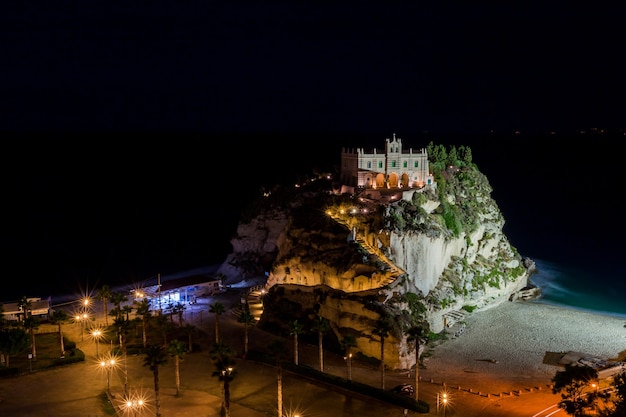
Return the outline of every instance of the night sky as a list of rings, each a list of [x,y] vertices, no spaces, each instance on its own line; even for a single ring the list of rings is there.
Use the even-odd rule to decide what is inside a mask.
[[[624,227],[609,214],[617,211],[614,198],[623,187],[618,183],[620,156],[610,161],[626,127],[626,87],[623,53],[625,6],[568,5],[436,6],[410,2],[174,2],[156,1],[113,5],[108,2],[18,2],[3,6],[0,77],[0,134],[2,138],[3,223],[0,238],[5,272],[19,287],[6,290],[7,298],[22,290],[22,282],[43,281],[63,293],[86,283],[121,282],[218,262],[228,253],[240,210],[261,187],[314,167],[338,164],[341,146],[382,146],[394,132],[409,146],[420,148],[429,142],[473,145],[475,158],[494,186],[494,197],[501,205],[513,243],[532,253],[533,238],[557,248],[573,241],[568,224],[576,220],[589,234],[582,242],[605,240],[597,229],[621,233]],[[586,243],[574,252],[589,254],[595,244]],[[610,252],[624,246],[611,241]],[[532,202],[548,199],[542,207]],[[531,158],[527,151],[541,150]]]

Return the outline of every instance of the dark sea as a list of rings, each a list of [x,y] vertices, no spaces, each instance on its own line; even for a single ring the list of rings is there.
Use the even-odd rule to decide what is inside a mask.
[[[537,286],[541,289],[541,297],[532,302],[547,304],[560,307],[619,317],[626,318],[626,282],[616,270],[607,270],[599,266],[589,269],[582,267],[578,269],[570,265],[566,265],[547,260],[534,259],[539,272],[531,277],[530,282]]]

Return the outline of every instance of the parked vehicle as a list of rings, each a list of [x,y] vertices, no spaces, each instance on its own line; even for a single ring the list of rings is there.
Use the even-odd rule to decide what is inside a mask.
[[[414,394],[415,393],[415,389],[414,388],[411,384],[405,384],[407,383],[396,386],[390,390],[390,391],[396,394],[402,395],[405,396],[410,396]]]

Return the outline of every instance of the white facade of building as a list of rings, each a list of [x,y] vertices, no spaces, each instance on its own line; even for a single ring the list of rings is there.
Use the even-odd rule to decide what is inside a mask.
[[[360,187],[368,189],[398,189],[421,188],[425,186],[434,184],[433,176],[429,172],[429,165],[427,152],[425,148],[415,152],[412,148],[404,150],[402,144],[402,140],[394,134],[392,139],[386,138],[385,149],[381,151],[376,149],[371,152],[366,152],[362,147],[350,150],[343,148],[341,158],[341,178],[342,184],[354,187]]]

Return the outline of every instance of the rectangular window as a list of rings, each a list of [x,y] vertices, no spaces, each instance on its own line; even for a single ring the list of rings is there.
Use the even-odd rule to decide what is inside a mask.
[[[403,167],[406,168],[407,168],[407,161],[404,161],[403,163]]]
[[[392,167],[395,168],[396,166],[396,161],[392,161]]]
[[[414,163],[414,167],[417,168],[418,168],[418,161],[415,161]]]
[[[367,168],[370,169],[371,169],[371,161],[368,161],[367,164]]]
[[[379,161],[378,166],[378,168],[382,168],[383,166],[383,165],[382,161]]]

